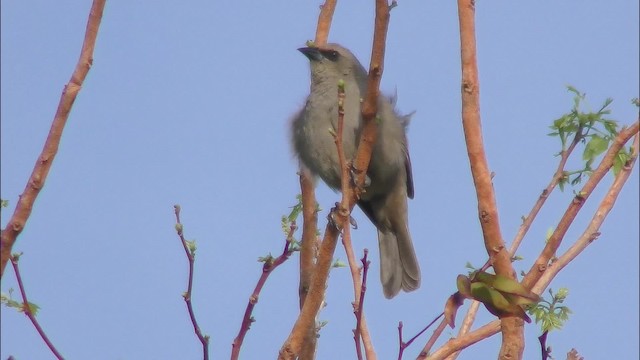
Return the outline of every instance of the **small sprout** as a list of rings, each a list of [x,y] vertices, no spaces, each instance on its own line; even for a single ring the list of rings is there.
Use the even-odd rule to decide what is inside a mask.
[[[518,255],[514,255],[513,257],[512,255],[511,261],[514,262],[516,261],[520,261],[524,259],[524,257]]]
[[[197,249],[196,240],[185,240],[187,247],[189,250],[190,254],[194,257],[195,257],[195,253]]]
[[[183,232],[183,225],[179,223],[176,223],[175,225],[175,229],[179,235],[180,234]]]
[[[336,259],[332,265],[332,268],[342,268],[348,266],[342,260],[338,259]]]

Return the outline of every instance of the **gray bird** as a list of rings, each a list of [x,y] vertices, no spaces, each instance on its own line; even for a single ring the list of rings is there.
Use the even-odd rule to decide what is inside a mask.
[[[380,253],[380,276],[385,297],[392,298],[401,290],[411,291],[420,287],[420,271],[408,227],[407,197],[413,198],[414,193],[410,160],[407,146],[406,131],[410,116],[401,116],[395,112],[395,98],[388,98],[381,95],[378,100],[377,127],[378,133],[367,174],[367,185],[357,204],[377,228]],[[365,96],[367,83],[367,72],[354,55],[348,49],[336,44],[328,44],[322,47],[304,47],[299,49],[310,61],[311,82],[310,93],[303,108],[294,117],[292,123],[292,139],[294,150],[302,165],[318,176],[332,189],[339,190],[341,173],[334,138],[330,130],[337,131],[338,112],[337,97],[337,86],[340,79],[344,81],[345,89],[343,145],[346,158],[350,161],[355,155],[361,130],[361,99]]]

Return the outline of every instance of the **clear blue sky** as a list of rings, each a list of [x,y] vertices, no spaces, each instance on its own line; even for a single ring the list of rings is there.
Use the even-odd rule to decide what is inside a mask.
[[[308,61],[296,49],[314,36],[319,2],[281,1],[169,2],[108,1],[100,29],[93,66],[76,101],[51,172],[32,215],[14,250],[24,252],[20,264],[30,299],[42,307],[38,319],[60,351],[69,359],[197,359],[202,357],[181,296],[186,287],[187,262],[174,229],[173,203],[182,204],[186,237],[198,240],[194,304],[203,331],[211,336],[211,358],[227,359],[249,296],[262,269],[256,258],[281,251],[284,237],[280,229],[280,216],[288,211],[300,189],[288,138],[288,118],[302,105],[308,90]],[[638,2],[629,0],[567,2],[477,2],[477,27],[483,129],[505,238],[509,243],[557,165],[558,140],[547,136],[549,123],[570,109],[572,98],[564,86],[570,84],[587,93],[588,103],[595,111],[608,96],[614,98],[611,117],[626,125],[636,120],[638,111],[629,101],[638,95]],[[386,301],[379,286],[375,231],[358,210],[354,214],[361,227],[353,235],[357,253],[371,248],[373,262],[366,311],[380,360],[397,357],[397,322],[404,321],[406,334],[413,334],[440,312],[467,260],[479,267],[486,259],[478,224],[474,191],[463,141],[460,113],[460,68],[457,12],[454,2],[402,1],[392,12],[382,89],[388,93],[398,92],[400,109],[416,112],[409,132],[416,196],[410,203],[410,226],[423,272],[423,285],[418,291]],[[11,202],[1,215],[5,225],[46,138],[61,92],[77,62],[91,1],[39,1],[25,2],[2,1],[1,18],[1,196]],[[550,334],[549,341],[558,360],[574,346],[588,359],[638,359],[638,166],[596,241],[552,283],[552,288],[570,287],[567,304],[574,312],[563,330]],[[297,314],[297,260],[295,256],[272,275],[262,293],[242,353],[242,359],[275,358]],[[321,319],[329,321],[321,333],[318,359],[354,359],[352,289],[348,269],[333,270]],[[340,1],[329,40],[348,46],[368,65],[373,13],[373,1]],[[45,359],[52,357],[24,315],[3,307],[0,358]],[[554,193],[519,250],[518,270],[527,270],[544,243],[547,230],[555,226],[573,193]],[[568,233],[562,251],[581,233],[603,194],[601,190],[593,195]],[[499,335],[464,352],[460,359],[488,359],[496,357]],[[527,325],[525,359],[539,359],[538,325]],[[321,185],[318,190],[322,218],[339,196]],[[17,288],[13,271],[8,267],[0,289]],[[415,358],[426,337],[407,351],[406,359]],[[482,308],[477,326],[494,318]],[[602,185],[607,188],[613,178],[607,175]],[[340,246],[335,257],[346,259]]]

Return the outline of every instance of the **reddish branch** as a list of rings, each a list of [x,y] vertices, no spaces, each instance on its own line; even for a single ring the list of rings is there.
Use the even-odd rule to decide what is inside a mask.
[[[332,18],[337,4],[337,0],[326,0],[324,4],[321,7],[321,11],[318,20],[317,28],[316,32],[315,41],[316,46],[320,46],[326,45],[332,21]]]
[[[302,212],[303,218],[302,239],[300,247],[300,276],[299,291],[300,309],[302,307],[309,289],[310,280],[314,265],[314,260],[316,256],[317,242],[317,204],[314,191],[314,186],[311,174],[301,168],[300,173],[300,182],[302,198]]]
[[[364,313],[363,313],[365,294],[366,296],[366,284],[368,272],[370,261],[367,259],[368,255],[368,250],[364,248],[364,255],[362,259],[361,258],[363,273],[362,278],[362,282],[360,287],[361,291],[357,299],[357,304],[356,308],[354,312],[356,317],[356,327],[354,331],[354,339],[356,343],[356,347],[358,359],[363,360],[360,343],[360,340],[363,336],[362,330],[363,326],[363,319]],[[368,354],[366,359],[371,360]]]
[[[614,205],[616,199],[628,178],[637,159],[638,151],[638,134],[640,123],[636,122],[629,127],[622,130],[616,137],[598,166],[593,172],[590,178],[578,194],[583,197],[591,193],[588,189],[593,190],[603,177],[613,166],[616,155],[631,137],[635,136],[633,147],[634,151],[629,159],[616,178],[596,210],[594,215],[581,237],[563,254],[541,273],[538,267],[533,267],[523,280],[523,284],[529,278],[535,279],[535,284],[524,284],[538,294],[542,293],[557,274],[561,270],[592,242],[599,234],[599,228]],[[501,328],[500,321],[493,321],[474,331],[448,341],[439,349],[427,358],[431,360],[443,359],[481,340],[497,333]],[[562,222],[553,234],[560,232],[564,234],[571,222]],[[574,207],[578,205],[573,199],[563,218],[574,211]],[[579,201],[580,207],[586,198]],[[547,247],[552,242],[550,238]]]
[[[509,249],[509,255],[514,257],[524,237],[530,228],[537,215],[553,191],[564,176],[566,163],[577,145],[583,138],[583,134],[579,132],[575,134],[573,139],[569,146],[561,151],[560,156],[560,160],[553,176],[546,188],[542,191],[536,202],[528,214],[525,218],[513,240]],[[458,334],[459,338],[468,332],[475,320],[476,314],[479,308],[480,303],[474,300],[468,309]],[[453,360],[457,358],[459,352],[448,357],[448,360]]]
[[[316,315],[322,303],[328,275],[340,231],[334,224],[344,224],[348,221],[349,213],[355,205],[356,197],[352,196],[348,201],[348,212],[332,210],[329,222],[326,227],[323,241],[320,247],[316,266],[311,278],[310,289],[300,314],[289,336],[283,345],[279,353],[279,359],[292,359],[299,355],[305,335],[314,323]],[[367,168],[371,157],[372,148],[376,135],[376,125],[373,119],[377,111],[377,102],[380,80],[383,68],[383,59],[389,16],[389,7],[386,0],[376,0],[376,13],[374,38],[369,76],[368,91],[362,108],[364,128],[353,167],[359,171],[357,183],[363,185]]]
[[[180,211],[181,209],[179,205],[174,205],[174,212],[176,219],[176,230],[182,244],[189,263],[188,284],[187,291],[183,294],[183,298],[186,304],[191,322],[193,326],[195,334],[201,343],[203,348],[203,360],[209,360],[209,355],[208,347],[209,343],[209,336],[203,335],[196,319],[191,299],[194,270],[194,264],[195,260],[194,253],[190,250],[186,240],[183,234],[183,226],[180,219]]]
[[[427,330],[439,319],[445,314],[441,313],[426,326],[414,336],[406,342],[403,341],[403,336],[402,331],[403,327],[403,323],[399,321],[398,329],[399,343],[399,347],[398,360],[401,360],[405,349],[410,346],[413,342]],[[436,334],[435,330],[433,336],[436,339],[440,336]],[[422,352],[428,353],[429,349],[425,352],[424,350]]]
[[[26,291],[23,284],[19,270],[18,263],[19,259],[19,255],[12,255],[11,260],[12,266],[14,270],[21,295],[23,302],[22,309],[26,315],[32,323],[36,329],[38,333],[57,359],[62,360],[63,358],[62,356],[55,347],[39,324],[36,318],[34,313],[32,312],[27,298]]]
[[[292,222],[290,226],[289,230],[283,251],[280,256],[274,259],[270,257],[264,261],[262,273],[249,299],[243,318],[239,332],[232,344],[232,349],[231,360],[238,360],[240,351],[245,336],[254,320],[252,316],[252,312],[258,301],[260,293],[270,274],[279,266],[287,260],[294,251],[291,245],[293,241],[293,235],[297,228],[295,222]]]
[[[481,224],[485,247],[489,257],[493,259],[493,264],[496,274],[515,279],[515,274],[511,262],[511,257],[506,250],[500,229],[496,201],[491,176],[484,149],[480,117],[479,87],[475,33],[475,2],[471,0],[458,0],[458,10],[460,25],[460,31],[462,74],[462,119],[468,155],[470,161],[471,171],[477,195],[479,219]],[[521,358],[524,347],[522,320],[516,317],[503,317],[502,324],[503,340],[499,358]]]
[[[18,236],[22,231],[31,213],[35,201],[44,184],[58,149],[62,133],[72,107],[77,95],[80,90],[93,61],[93,53],[98,30],[106,0],[94,0],[89,16],[84,41],[79,60],[69,82],[64,89],[53,121],[46,142],[23,192],[19,198],[14,213],[1,234],[0,247],[0,278],[2,278],[6,264],[10,257],[12,247]]]
[[[300,309],[302,309],[310,288],[311,278],[315,265],[315,260],[317,256],[318,239],[316,234],[317,230],[317,203],[315,198],[314,185],[311,174],[304,169],[300,169],[300,182],[302,199],[303,217],[303,225],[302,238],[300,252],[300,270],[299,299]],[[315,40],[315,45],[323,45],[327,43],[327,39],[336,5],[336,0],[326,0],[320,11]],[[313,358],[315,353],[316,345],[316,328],[314,323],[310,323],[303,341],[300,355],[304,358]]]
[[[614,162],[614,160],[620,150],[631,137],[638,133],[639,123],[637,122],[628,128],[622,129],[611,145],[600,164],[593,172],[583,187],[576,195],[564,214],[555,230],[548,240],[545,247],[540,255],[524,278],[522,282],[526,287],[531,288],[540,278],[548,267],[550,261],[555,255],[570,225],[574,220],[577,214],[592,193],[596,186],[609,171]]]

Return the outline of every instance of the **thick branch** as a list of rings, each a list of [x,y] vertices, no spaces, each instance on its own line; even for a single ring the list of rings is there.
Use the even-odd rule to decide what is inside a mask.
[[[321,47],[327,43],[328,36],[330,29],[334,12],[337,4],[337,0],[326,0],[324,4],[321,7],[321,11],[319,16],[318,21],[315,39],[315,45]]]
[[[314,324],[315,318],[324,298],[324,294],[327,279],[340,230],[335,225],[348,223],[349,214],[355,205],[356,196],[352,196],[347,202],[349,207],[340,206],[347,211],[331,211],[330,220],[325,230],[324,239],[320,247],[316,266],[311,279],[310,289],[300,314],[289,336],[280,350],[278,359],[293,359],[299,354],[306,331]],[[372,146],[375,141],[376,125],[373,119],[377,110],[377,97],[382,68],[385,43],[389,17],[389,7],[386,0],[377,0],[374,39],[369,77],[368,92],[363,109],[364,128],[355,160],[354,167],[360,171],[358,175],[358,184],[363,185],[367,168],[371,157]]]
[[[10,257],[12,247],[18,236],[22,231],[31,213],[35,201],[44,184],[58,149],[63,130],[74,102],[93,61],[93,53],[98,30],[106,0],[94,0],[89,16],[84,41],[79,60],[69,82],[64,89],[46,141],[25,188],[18,201],[14,213],[1,234],[0,247],[0,278],[2,278],[6,264]]]
[[[509,253],[506,251],[499,224],[498,213],[491,176],[484,149],[480,117],[479,87],[475,33],[475,4],[473,0],[458,0],[458,8],[460,27],[460,33],[462,68],[462,121],[470,164],[478,201],[478,212],[483,234],[485,247],[496,273],[514,279],[515,275],[511,262]],[[519,322],[512,318],[503,318],[503,339],[500,358],[521,359],[524,345],[523,329]]]
[[[606,173],[613,165],[615,155],[630,138],[635,135],[632,155],[625,166],[617,176],[595,213],[591,221],[580,238],[541,275],[537,277],[534,285],[524,284],[537,294],[541,294],[560,271],[592,242],[598,234],[598,229],[613,206],[621,189],[628,178],[637,158],[638,152],[638,132],[640,125],[637,121],[628,128],[622,130],[617,136],[601,162],[579,194],[583,193],[588,186],[592,188],[596,184],[588,185],[592,178],[597,175],[600,179],[594,180],[597,184],[603,177],[602,172]],[[496,320],[489,323],[477,330],[447,341],[443,346],[426,359],[443,359],[468,346],[478,341],[496,334],[501,328],[500,321]],[[538,273],[535,267],[524,277],[523,282],[529,277],[534,278],[532,274]],[[574,200],[565,214],[565,216],[576,202]]]

